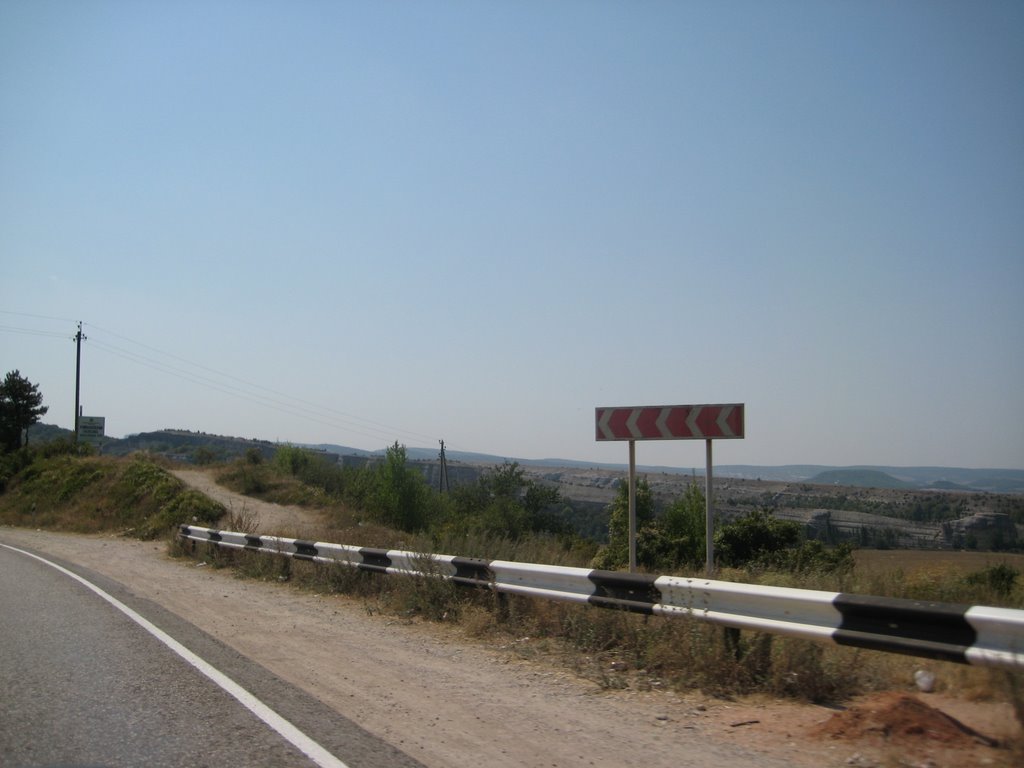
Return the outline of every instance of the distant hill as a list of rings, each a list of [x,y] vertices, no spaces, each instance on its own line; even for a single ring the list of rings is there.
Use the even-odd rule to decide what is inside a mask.
[[[822,465],[791,465],[769,466],[745,465],[722,465],[714,467],[717,476],[790,482],[817,483],[816,477],[823,473],[836,470],[881,472],[907,484],[908,488],[940,490],[969,490],[1002,493],[1024,493],[1024,469],[982,469],[947,467],[896,467],[872,465],[868,466],[838,467]],[[854,476],[846,477],[847,485],[861,485]]]
[[[28,433],[29,445],[57,440],[70,437],[73,431],[54,425],[38,423],[29,428]]]
[[[276,449],[276,445],[268,441],[216,435],[199,432],[167,429],[153,432],[129,435],[122,439],[105,439],[102,448],[103,454],[124,455],[137,451],[144,451],[165,455],[180,461],[200,463],[229,460],[243,456],[251,450],[256,450],[266,458],[272,457]]]
[[[896,489],[916,489],[916,485],[900,480],[886,473],[877,470],[855,469],[835,469],[819,473],[807,481],[809,484],[851,486],[877,488]]]

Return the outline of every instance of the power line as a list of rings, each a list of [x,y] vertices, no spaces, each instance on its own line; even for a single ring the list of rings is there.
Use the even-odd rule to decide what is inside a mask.
[[[397,428],[300,399],[189,360],[93,324],[86,324],[90,329],[90,340],[94,347],[124,360],[252,403],[296,417],[375,440],[393,440],[397,434],[424,440],[433,439],[420,433]],[[213,375],[213,377],[114,345],[97,337],[95,331],[114,336],[151,352]],[[237,382],[248,389],[229,383]],[[260,390],[266,394],[251,390]]]
[[[133,363],[188,382],[289,415],[373,439],[392,439],[394,434],[387,432],[370,433],[356,425],[341,424],[313,411],[303,409],[225,384],[212,379],[194,374],[108,344],[91,337],[94,347],[102,351]]]
[[[67,334],[58,332],[8,326],[0,326],[0,332],[15,333],[25,335],[31,335],[64,339],[67,339]]]
[[[0,310],[0,314],[14,315],[24,317],[51,320],[59,322],[76,323],[79,321],[73,319],[67,318],[56,317],[45,315],[5,310]]]
[[[89,328],[90,347],[126,361],[260,406],[302,419],[375,440],[394,440],[396,435],[416,440],[431,441],[433,437],[407,429],[402,429],[287,394],[190,360],[91,323],[83,323],[79,326]],[[40,329],[0,325],[0,331],[53,338],[68,339],[67,333]],[[0,310],[0,313],[53,321],[78,323],[69,319],[37,314]],[[116,338],[154,354],[146,355],[103,340],[104,335]],[[174,362],[158,359],[162,357]]]
[[[399,428],[305,400],[261,385],[184,358],[95,325],[87,323],[88,327],[116,337],[135,345],[185,364],[189,366],[270,394],[313,408],[318,413],[329,413],[340,417],[344,420],[350,419],[363,424],[368,429],[381,429],[389,433],[399,433],[425,440],[433,440],[433,437],[413,431]]]

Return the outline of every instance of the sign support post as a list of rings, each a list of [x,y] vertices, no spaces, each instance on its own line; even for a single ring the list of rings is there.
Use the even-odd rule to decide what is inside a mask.
[[[706,444],[705,498],[706,502],[706,573],[710,579],[714,571],[714,519],[712,445],[714,439],[744,438],[745,420],[744,403],[718,405],[639,406],[629,407],[600,407],[595,410],[596,430],[596,441],[629,441],[629,568],[631,573],[636,571],[636,469],[635,440],[704,439]]]
[[[712,439],[706,439],[706,464],[705,487],[706,515],[706,576],[710,579],[714,574],[714,521],[712,459]]]
[[[635,573],[637,565],[637,549],[636,545],[637,531],[636,498],[636,452],[635,440],[629,440],[629,490],[628,505],[629,527],[629,573]]]

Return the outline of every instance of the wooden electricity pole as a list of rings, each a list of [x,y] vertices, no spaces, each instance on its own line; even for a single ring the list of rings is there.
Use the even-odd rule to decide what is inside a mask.
[[[81,342],[86,339],[82,332],[82,321],[78,322],[78,330],[74,338],[76,342],[76,373],[75,396],[74,425],[74,432],[73,441],[77,444],[78,438],[80,411],[80,384],[81,362]]]
[[[440,446],[440,456],[439,494],[450,490],[447,464],[445,450],[445,445],[443,440],[439,440]]]

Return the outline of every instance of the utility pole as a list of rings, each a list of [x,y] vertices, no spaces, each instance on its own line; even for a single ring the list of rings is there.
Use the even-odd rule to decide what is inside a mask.
[[[440,455],[439,453],[440,462],[439,493],[443,493],[446,491],[450,491],[444,441],[439,439],[440,447]]]
[[[74,338],[76,342],[76,374],[75,397],[74,424],[74,433],[73,440],[76,444],[78,440],[79,421],[80,415],[80,384],[81,362],[81,342],[86,339],[82,332],[82,321],[78,322],[78,330]]]

